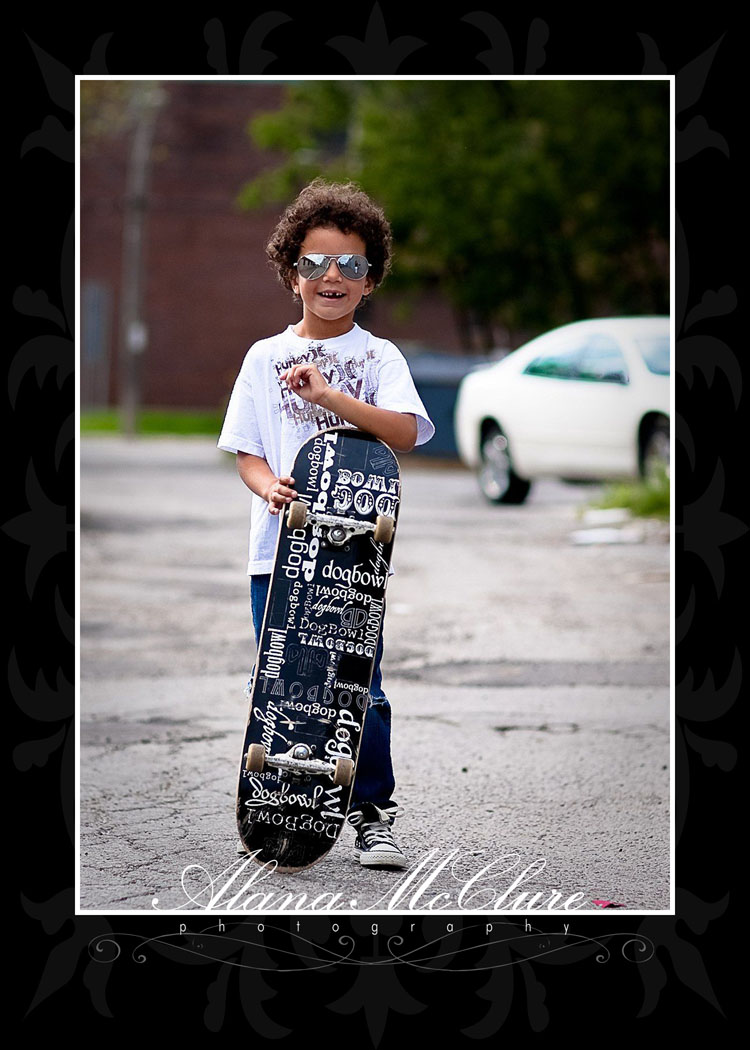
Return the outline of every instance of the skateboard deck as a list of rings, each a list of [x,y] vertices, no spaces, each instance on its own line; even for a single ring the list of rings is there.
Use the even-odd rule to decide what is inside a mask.
[[[260,864],[275,862],[278,871],[298,871],[324,858],[340,834],[349,807],[384,607],[384,599],[400,502],[400,467],[391,449],[370,434],[350,428],[331,428],[314,435],[301,446],[291,471],[298,498],[282,512],[274,565],[254,673],[238,784],[237,819],[241,842]]]

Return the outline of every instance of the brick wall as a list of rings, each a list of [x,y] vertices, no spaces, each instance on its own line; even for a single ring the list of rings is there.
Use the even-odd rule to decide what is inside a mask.
[[[253,114],[278,107],[284,88],[272,83],[164,81],[166,100],[159,114],[154,141],[147,227],[144,307],[150,341],[141,361],[143,404],[210,408],[224,405],[248,345],[297,321],[301,313],[265,261],[264,246],[280,209],[243,213],[235,203],[242,184],[275,161],[255,149],[245,129]],[[119,288],[122,260],[122,217],[128,142],[124,137],[102,143],[95,156],[81,160],[81,288],[94,281],[111,294],[109,400],[116,401]],[[414,340],[443,350],[459,349],[459,337],[451,311],[438,299],[423,298],[412,315],[404,321],[386,286],[357,318],[361,325],[397,343]]]

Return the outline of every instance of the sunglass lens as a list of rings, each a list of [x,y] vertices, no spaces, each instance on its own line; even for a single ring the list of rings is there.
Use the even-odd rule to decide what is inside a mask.
[[[316,254],[304,256],[299,259],[297,265],[297,270],[299,275],[307,279],[314,279],[320,276],[325,272],[326,266],[326,256]]]
[[[351,255],[343,255],[339,257],[338,262],[339,268],[342,274],[349,279],[361,279],[368,273],[369,265],[364,256],[353,254]]]

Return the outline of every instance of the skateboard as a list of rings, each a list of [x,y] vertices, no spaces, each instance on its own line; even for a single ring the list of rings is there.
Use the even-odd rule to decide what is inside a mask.
[[[240,768],[236,819],[243,845],[259,864],[273,863],[277,871],[299,871],[324,858],[340,834],[350,802],[384,608],[384,601],[401,496],[399,465],[391,449],[374,436],[356,429],[336,427],[320,431],[300,447],[291,470],[298,498],[282,512],[274,564],[250,694],[250,704]]]

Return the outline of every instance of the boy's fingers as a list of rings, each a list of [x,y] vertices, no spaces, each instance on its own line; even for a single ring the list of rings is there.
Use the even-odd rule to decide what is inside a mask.
[[[280,478],[269,494],[269,507],[272,508],[274,513],[278,513],[279,507],[275,507],[274,504],[281,504],[290,502],[297,494],[294,490],[282,483],[287,479]],[[293,481],[290,477],[288,480]]]

